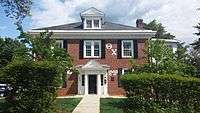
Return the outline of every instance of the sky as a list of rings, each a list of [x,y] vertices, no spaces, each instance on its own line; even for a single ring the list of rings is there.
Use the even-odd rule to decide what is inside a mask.
[[[198,38],[193,34],[198,31],[192,27],[196,25],[200,20],[200,10],[196,10],[200,7],[200,0],[33,0],[33,3],[31,11],[32,16],[25,19],[23,23],[24,30],[29,30],[33,28],[45,27],[49,26],[75,22],[80,21],[80,12],[89,8],[94,7],[102,11],[106,14],[106,21],[109,21],[122,24],[128,25],[135,26],[136,19],[143,19],[146,24],[154,19],[163,24],[168,32],[176,36],[176,40],[177,39],[188,44],[192,42]],[[0,36],[5,37],[5,36],[15,38],[20,34],[16,30],[16,26],[14,25],[12,20],[7,17],[2,9],[0,9]]]

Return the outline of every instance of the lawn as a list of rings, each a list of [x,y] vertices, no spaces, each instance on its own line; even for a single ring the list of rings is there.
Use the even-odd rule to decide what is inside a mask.
[[[122,106],[124,99],[120,98],[122,99],[118,98],[101,98],[100,101],[100,113],[124,113],[122,108],[124,107],[122,107],[123,105]]]
[[[76,106],[77,106],[81,99],[82,98],[67,98],[63,99],[56,99],[56,106],[58,113],[72,113],[72,112]],[[2,110],[6,108],[5,103],[4,105],[5,100],[1,99],[0,100],[0,113],[2,113]]]

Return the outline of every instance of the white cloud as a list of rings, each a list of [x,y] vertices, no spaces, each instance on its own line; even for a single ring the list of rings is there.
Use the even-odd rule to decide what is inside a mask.
[[[129,25],[135,25],[135,20],[138,18],[143,18],[145,22],[149,22],[154,19],[156,19],[164,25],[169,32],[175,34],[178,40],[184,41],[188,43],[193,41],[196,37],[192,34],[197,31],[193,27],[198,23],[200,16],[200,11],[195,10],[200,7],[200,0],[150,0],[152,1],[146,0],[41,0],[37,2],[37,6],[33,7],[32,14],[32,23],[33,27],[40,27],[49,26],[80,21],[80,17],[79,16],[80,12],[90,7],[95,7],[100,10],[106,13],[107,20],[116,22]]]

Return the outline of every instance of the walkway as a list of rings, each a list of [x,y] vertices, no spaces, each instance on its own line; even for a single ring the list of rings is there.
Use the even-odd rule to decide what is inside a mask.
[[[84,96],[80,103],[79,103],[72,113],[99,113],[100,111],[100,96],[96,95],[87,95],[85,96]]]

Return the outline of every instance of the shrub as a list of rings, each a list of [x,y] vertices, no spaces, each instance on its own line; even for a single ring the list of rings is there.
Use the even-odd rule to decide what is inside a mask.
[[[57,88],[60,86],[62,74],[61,75],[58,68],[59,66],[54,65],[54,62],[46,61],[37,61],[39,62],[29,61],[25,62],[21,61],[15,61],[8,65],[3,71],[3,77],[7,84],[8,83],[11,88],[12,89],[8,92],[8,96],[6,99],[9,104],[9,109],[4,112],[15,113],[50,113],[53,109],[54,100],[56,99],[57,93]]]
[[[128,97],[130,98],[135,97],[142,97],[143,100],[147,100],[159,102],[169,103],[173,104],[177,103],[181,105],[183,105],[183,107],[189,107],[189,106],[196,111],[200,111],[200,95],[200,80],[199,78],[189,77],[185,77],[177,75],[163,75],[148,73],[144,73],[140,74],[132,74],[126,75],[121,78],[122,80],[122,85],[124,88]]]

